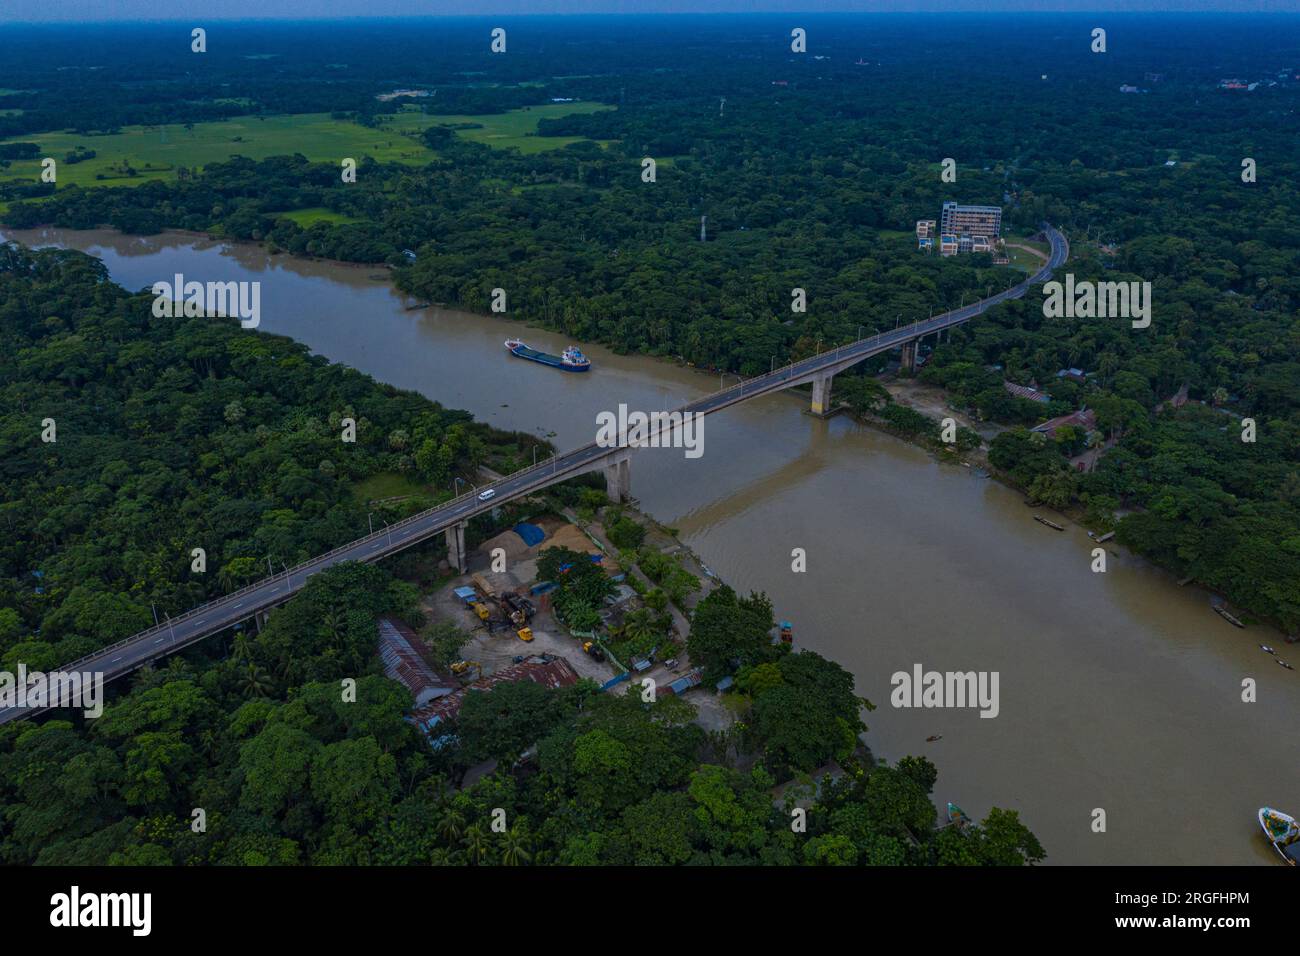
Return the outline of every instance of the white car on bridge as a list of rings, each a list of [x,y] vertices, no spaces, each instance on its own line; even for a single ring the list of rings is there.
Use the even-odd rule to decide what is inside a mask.
[[[477,495],[479,501],[486,501],[494,497],[496,493],[495,489],[487,489]]]

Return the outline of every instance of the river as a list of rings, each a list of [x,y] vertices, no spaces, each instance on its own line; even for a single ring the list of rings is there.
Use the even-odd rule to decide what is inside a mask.
[[[1300,665],[1300,649],[1262,625],[1237,631],[1210,611],[1207,595],[1116,549],[1104,574],[1090,571],[1092,542],[1078,527],[1059,533],[1033,522],[1020,494],[842,416],[825,422],[802,414],[807,399],[789,393],[750,401],[705,420],[703,456],[688,460],[680,450],[640,449],[632,460],[632,489],[644,510],[675,529],[717,574],[739,590],[765,590],[795,629],[796,643],[840,662],[856,675],[859,693],[875,702],[867,741],[880,758],[925,754],[939,766],[936,805],[952,800],[979,819],[994,805],[1018,810],[1057,864],[1275,864],[1254,817],[1262,804],[1300,813],[1300,671],[1285,671],[1257,646],[1266,642]],[[589,375],[571,375],[508,357],[501,344],[510,335],[557,354],[567,340],[507,319],[436,308],[409,311],[379,269],[271,256],[255,245],[223,243],[181,234],[128,238],[112,231],[0,231],[21,243],[78,248],[103,258],[116,282],[136,290],[179,273],[197,281],[261,280],[262,330],[290,336],[325,356],[499,426],[550,436],[561,449],[593,440],[599,410],[668,408],[717,388],[719,377],[583,344],[595,367]],[[975,709],[894,709],[890,704],[892,673],[925,670],[999,672],[1000,713],[984,720]],[[1258,702],[1242,703],[1242,679],[1258,683]],[[806,549],[807,573],[792,572],[793,548]],[[1105,832],[1093,832],[1094,810],[1105,810]]]

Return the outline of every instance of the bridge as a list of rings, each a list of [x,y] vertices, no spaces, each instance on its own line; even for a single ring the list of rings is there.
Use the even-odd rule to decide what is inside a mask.
[[[345,561],[377,561],[440,534],[445,534],[450,562],[462,572],[466,564],[465,531],[468,520],[505,502],[582,474],[603,469],[612,499],[626,501],[630,491],[630,447],[611,447],[593,442],[492,482],[493,497],[480,500],[478,488],[175,617],[60,668],[64,672],[101,673],[105,682],[117,679],[160,657],[170,654],[251,618],[260,624],[271,609],[288,601],[314,575]],[[1022,297],[1032,286],[1045,281],[1069,258],[1068,242],[1058,230],[1043,223],[1052,250],[1047,263],[1033,275],[1012,288],[958,309],[837,347],[745,381],[681,406],[675,413],[708,415],[751,399],[806,384],[812,384],[811,413],[824,416],[829,410],[833,375],[873,356],[902,347],[904,367],[912,367],[920,339],[968,321],[998,303]],[[0,708],[0,723],[36,715],[50,706]],[[662,423],[646,432],[647,440],[672,429],[670,424]]]

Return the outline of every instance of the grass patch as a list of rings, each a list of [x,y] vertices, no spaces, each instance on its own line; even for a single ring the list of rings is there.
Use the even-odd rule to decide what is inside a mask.
[[[37,142],[42,154],[33,160],[16,160],[4,174],[5,179],[33,181],[39,177],[41,158],[52,155],[57,161],[58,186],[134,185],[153,180],[175,180],[177,167],[196,168],[238,155],[257,160],[300,152],[312,161],[340,162],[342,158],[372,156],[378,161],[422,165],[436,157],[433,151],[394,130],[371,129],[321,113],[261,117],[249,116],[193,125],[189,130],[180,125],[126,127],[116,134],[90,135],[62,132],[14,137],[7,141]],[[72,165],[61,160],[79,145],[95,152],[96,157]],[[129,175],[124,167],[136,169],[136,176]]]
[[[601,103],[581,101],[572,103],[544,104],[497,114],[472,115],[452,114],[424,114],[415,109],[405,109],[384,120],[381,129],[417,135],[428,127],[438,125],[465,125],[472,128],[457,129],[457,135],[474,142],[479,142],[495,148],[515,148],[526,155],[565,147],[571,143],[587,141],[584,137],[546,137],[536,135],[538,122],[545,118],[555,118],[580,113],[591,113],[614,108]],[[610,141],[597,141],[604,147]]]
[[[307,228],[318,223],[333,225],[361,222],[364,220],[328,209],[324,207],[312,207],[303,209],[284,211],[276,211],[270,215],[291,220],[303,228]]]
[[[1026,238],[1013,236],[1005,237],[1007,244],[1006,251],[1011,267],[1032,274],[1042,267],[1050,253],[1050,247],[1048,243],[1036,241],[1031,241]],[[1027,247],[1041,252],[1043,256],[1037,256],[1020,248],[1013,248],[1012,244]]]
[[[384,472],[369,477],[355,484],[354,492],[359,501],[365,502],[385,498],[391,498],[408,495],[420,495],[433,496],[436,492],[432,487],[418,482],[404,475],[394,472]]]

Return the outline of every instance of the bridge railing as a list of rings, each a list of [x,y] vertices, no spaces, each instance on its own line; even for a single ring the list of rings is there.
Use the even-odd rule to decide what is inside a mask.
[[[407,517],[285,570],[259,580],[82,657],[64,666],[63,670],[74,670],[151,636],[171,631],[177,623],[187,623],[203,614],[216,612],[234,598],[261,590],[278,580],[291,582],[293,577],[328,563],[330,559],[370,542],[390,540],[393,531],[426,521],[439,512],[477,497],[478,487],[473,485],[471,490],[416,514]],[[859,347],[871,342],[877,344],[901,331],[914,334],[919,325],[931,326],[936,320],[944,320],[968,307],[962,306],[926,320],[916,320],[906,329],[889,330],[837,347],[834,352],[825,352],[789,363],[780,369],[739,381],[729,387],[680,405],[669,413],[686,413],[696,406],[748,387],[765,378],[779,382],[780,376],[805,366],[812,368],[820,364],[834,364],[835,356],[843,357],[845,350],[851,354]],[[594,441],[541,462],[521,468],[491,485],[526,477],[531,473],[543,474],[549,467],[555,473],[579,466],[580,461],[561,467],[561,460],[572,459],[600,445]],[[986,305],[1023,292],[1053,272],[1052,260],[1056,246],[1054,241],[1048,262],[1037,273],[1011,288],[971,305]],[[1069,247],[1063,234],[1043,222],[1042,226],[1050,240],[1060,238],[1067,259]],[[667,425],[647,437],[653,437],[672,425]],[[494,506],[484,501],[484,510]]]
[[[806,368],[810,371],[821,364],[832,364],[840,358],[852,355],[863,346],[877,347],[882,340],[891,338],[901,331],[900,342],[916,334],[918,327],[945,326],[953,316],[967,309],[974,309],[970,317],[982,313],[990,306],[1022,295],[1031,287],[1051,276],[1055,268],[1052,263],[1056,247],[1055,240],[1059,240],[1063,248],[1062,262],[1068,258],[1069,246],[1065,236],[1045,222],[1039,226],[1048,236],[1051,247],[1048,260],[1037,272],[1013,286],[966,306],[962,306],[923,320],[917,319],[905,327],[879,332],[872,336],[839,345],[831,352],[824,352],[786,365],[781,368],[746,379],[696,401],[703,402],[748,386],[764,378],[778,379],[781,375]],[[826,361],[827,356],[832,356],[831,362]]]

